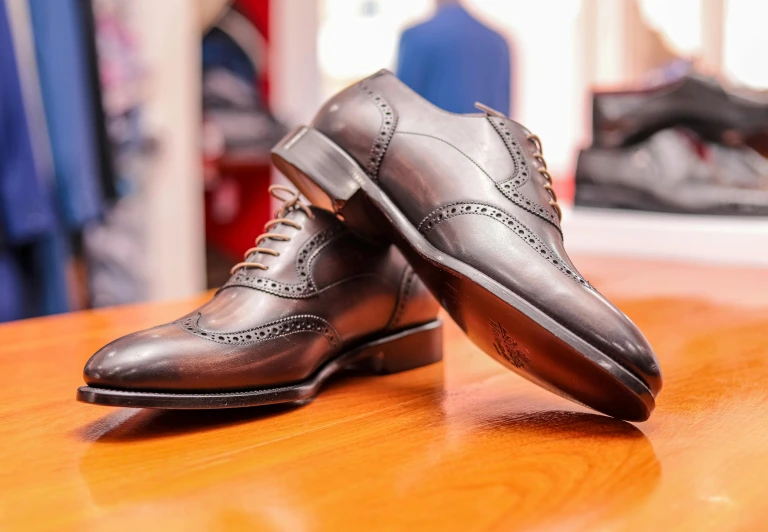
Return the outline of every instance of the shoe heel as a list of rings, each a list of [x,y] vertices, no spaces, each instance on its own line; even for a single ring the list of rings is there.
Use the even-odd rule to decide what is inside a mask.
[[[369,178],[355,160],[327,137],[315,129],[301,125],[285,136],[271,151],[271,159],[276,168],[286,176],[312,204],[339,214],[350,227],[361,236],[376,241],[389,241],[381,213],[367,199],[361,187]]]
[[[377,374],[390,374],[404,371],[431,364],[442,360],[442,324],[439,320],[398,333],[384,340],[380,344],[367,346],[360,355],[362,359],[356,366],[368,369]]]

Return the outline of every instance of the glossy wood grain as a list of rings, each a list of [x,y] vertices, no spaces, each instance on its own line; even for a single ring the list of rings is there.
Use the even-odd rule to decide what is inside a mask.
[[[639,325],[657,350],[667,382],[650,421],[634,425],[599,415],[551,395],[509,373],[471,345],[452,324],[447,329],[445,363],[386,377],[352,375],[334,380],[316,401],[303,407],[278,407],[209,412],[164,412],[98,407],[74,402],[83,364],[92,352],[117,336],[178,317],[202,300],[114,309],[0,325],[0,529],[160,530],[516,530],[521,529],[614,530],[725,530],[764,529],[768,520],[768,282],[767,272],[584,258],[579,263],[587,277]]]

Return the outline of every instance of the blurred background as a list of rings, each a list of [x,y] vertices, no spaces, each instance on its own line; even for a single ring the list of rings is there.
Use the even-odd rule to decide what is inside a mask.
[[[768,267],[768,93],[768,63],[761,57],[768,43],[764,28],[768,3],[745,0],[325,0],[0,0],[0,322],[81,309],[187,296],[222,284],[273,212],[266,185],[283,180],[269,167],[269,150],[290,127],[307,122],[330,94],[384,67],[432,102],[454,112],[472,112],[475,99],[510,116],[542,138],[547,161],[565,212],[566,246],[573,253]],[[478,64],[487,68],[483,80],[471,77]]]

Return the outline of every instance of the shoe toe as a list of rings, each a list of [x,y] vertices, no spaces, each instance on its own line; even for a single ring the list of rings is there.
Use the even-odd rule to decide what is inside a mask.
[[[326,337],[310,332],[299,333],[291,339],[280,337],[253,343],[222,343],[190,333],[176,322],[125,336],[103,347],[88,361],[84,369],[84,380],[89,386],[121,390],[167,392],[208,392],[282,385],[304,379],[315,370],[315,362],[322,359],[329,352]]]
[[[606,355],[644,382],[654,397],[658,395],[662,387],[662,378],[659,363],[653,350],[646,338],[633,322],[611,304],[608,314],[611,318],[605,320],[604,326],[598,336],[602,336],[597,345]],[[590,332],[594,335],[597,330],[593,328]]]
[[[177,365],[173,361],[173,354],[178,351],[176,328],[167,325],[125,336],[105,346],[93,355],[85,365],[83,375],[85,381],[89,386],[119,389],[162,389],[172,382],[178,382],[182,376]]]

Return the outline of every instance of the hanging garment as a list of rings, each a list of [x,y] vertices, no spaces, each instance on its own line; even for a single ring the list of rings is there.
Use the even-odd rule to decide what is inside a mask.
[[[154,164],[154,146],[142,127],[142,109],[145,104],[143,88],[147,71],[138,45],[139,41],[132,24],[137,6],[133,0],[100,0],[93,3],[92,21],[96,34],[94,39],[102,106],[107,124],[105,140],[111,148],[117,196],[117,200],[109,205],[103,218],[85,228],[83,235],[83,249],[86,259],[91,306],[97,307],[138,302],[146,299],[149,284],[145,261],[140,259],[145,255],[148,233],[146,207],[142,198],[141,189]]]
[[[397,76],[406,84],[430,102],[448,111],[456,113],[475,113],[474,103],[478,101],[510,116],[511,88],[511,58],[508,44],[504,38],[478,21],[458,3],[439,7],[433,19],[405,30],[401,37],[398,56]]]
[[[43,316],[71,311],[68,277],[68,272],[72,264],[69,232],[62,227],[57,228],[30,246],[30,268],[24,272],[29,276],[26,280],[33,307],[32,315],[37,316]]]
[[[19,82],[22,92],[27,123],[29,128],[36,168],[40,179],[50,191],[54,180],[54,169],[49,137],[38,73],[35,44],[28,4],[28,0],[5,0],[14,48],[14,54],[17,60]]]
[[[93,96],[90,100],[98,160],[98,173],[103,194],[105,200],[112,202],[118,198],[117,185],[117,179],[112,144],[107,132],[107,119],[101,95],[102,91],[101,87],[96,38],[96,27],[92,4],[92,0],[81,0],[77,6],[83,30],[83,37],[85,48],[85,62],[89,92]]]
[[[286,134],[287,128],[273,116],[268,107],[262,83],[267,52],[266,40],[251,18],[234,9],[229,9],[206,34],[203,40],[202,98],[205,137],[216,141],[207,143],[203,156],[216,169],[215,176],[207,181],[205,197],[206,239],[209,248],[233,258],[238,256],[244,244],[247,248],[253,240],[252,228],[265,224],[271,211],[269,196],[263,193],[270,179],[269,156],[270,149]],[[247,11],[253,15],[264,16],[263,10]]]
[[[70,264],[69,231],[56,215],[54,193],[68,193],[71,198],[78,198],[81,182],[77,180],[62,184],[54,158],[47,124],[48,120],[41,90],[32,18],[25,0],[8,0],[0,5],[0,206],[2,210],[2,239],[0,253],[0,285],[3,289],[3,301],[0,310],[0,321],[64,312],[70,309],[67,273]],[[74,133],[60,128],[59,134],[69,138]],[[59,206],[67,208],[67,198],[60,198]]]
[[[87,55],[82,18],[78,11],[77,0],[35,0],[29,4],[37,54],[37,61],[54,163],[57,193],[64,221],[69,229],[78,229],[101,214],[103,198],[98,170],[98,153],[92,105],[93,98],[99,97],[91,92],[87,63]]]
[[[28,123],[11,29],[5,4],[0,2],[0,242],[7,246],[27,242],[50,230],[56,224],[50,195],[35,159],[32,137]]]
[[[23,273],[16,254],[9,249],[0,245],[0,295],[0,323],[24,318],[28,316],[29,311],[26,307],[28,299],[26,292],[24,283],[22,281],[23,277]]]
[[[208,131],[214,130],[224,141],[224,155],[263,161],[269,159],[269,151],[288,130],[271,113],[266,103],[266,99],[256,82],[262,77],[266,55],[266,41],[250,19],[234,9],[228,9],[204,37],[202,49],[203,63],[203,78],[202,89],[204,122]]]
[[[37,238],[33,243],[0,246],[0,322],[9,321],[66,312],[71,310],[68,280],[68,270],[70,251],[67,234],[55,230]]]

